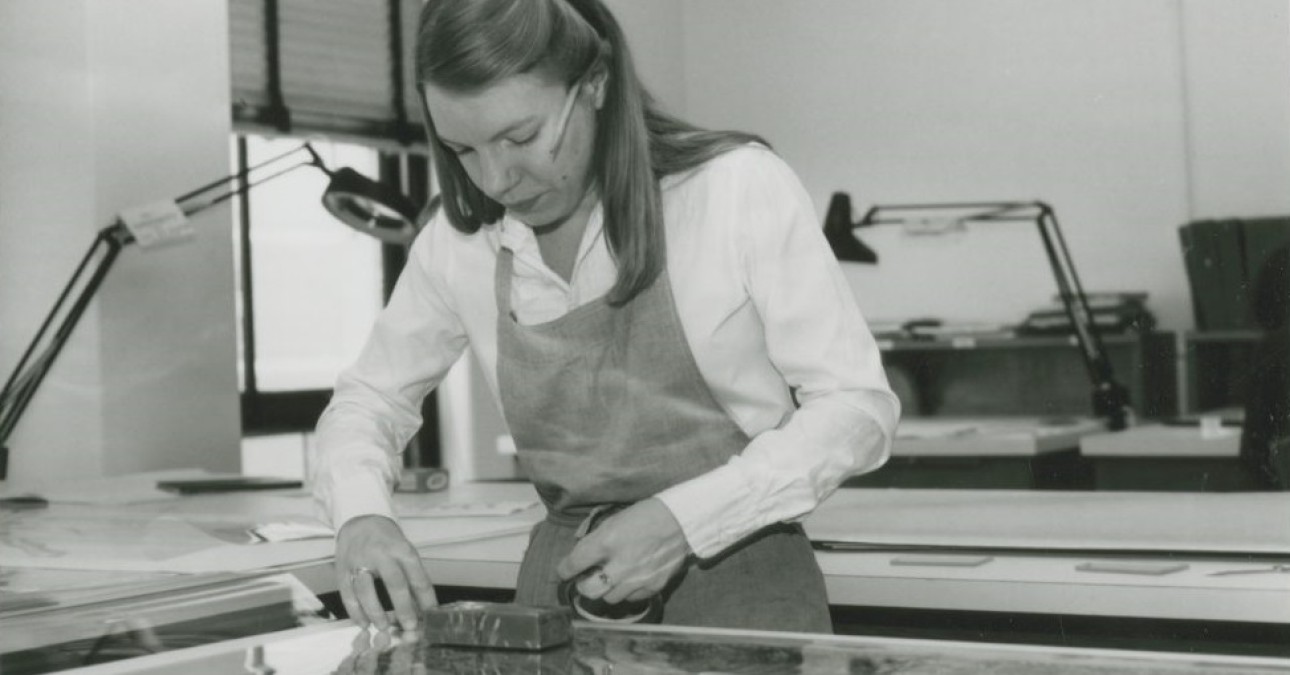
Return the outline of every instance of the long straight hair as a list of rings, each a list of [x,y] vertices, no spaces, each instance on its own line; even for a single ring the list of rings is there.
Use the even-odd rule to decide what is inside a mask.
[[[605,102],[598,114],[591,173],[602,200],[606,239],[617,266],[617,278],[606,299],[619,306],[650,286],[664,268],[666,255],[659,179],[690,170],[729,150],[749,143],[767,144],[761,138],[747,133],[704,130],[663,112],[640,82],[622,28],[600,0],[427,0],[421,11],[416,42],[416,74],[418,82],[464,93],[478,91],[513,75],[534,73],[571,87],[595,68],[604,68],[608,76]],[[473,185],[456,155],[441,144],[422,94],[421,104],[446,213],[454,228],[470,234],[502,217],[504,208]]]

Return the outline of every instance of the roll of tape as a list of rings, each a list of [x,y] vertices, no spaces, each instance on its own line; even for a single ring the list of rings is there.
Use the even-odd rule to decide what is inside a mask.
[[[450,476],[448,470],[440,468],[406,468],[401,471],[398,484],[395,488],[397,492],[407,492],[420,493],[441,491],[449,486]]]
[[[562,603],[572,608],[577,617],[594,622],[627,624],[642,623],[659,623],[662,617],[662,601],[660,596],[656,595],[646,600],[612,604],[600,599],[589,599],[577,591],[576,578],[562,582],[560,593]]]
[[[577,580],[600,573],[600,567],[593,567],[578,577],[564,581],[560,586],[558,591],[560,602],[572,608],[577,616],[588,621],[625,624],[634,623],[657,623],[661,621],[663,604],[661,596],[655,595],[646,600],[629,602],[609,603],[601,599],[593,599],[583,596],[577,589]],[[576,532],[575,537],[580,539],[586,536],[613,514],[630,506],[630,504],[611,504],[595,508],[586,517]]]

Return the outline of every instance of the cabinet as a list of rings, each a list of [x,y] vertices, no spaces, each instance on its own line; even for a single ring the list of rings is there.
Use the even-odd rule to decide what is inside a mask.
[[[1156,424],[1145,424],[1119,433],[1092,435],[1081,440],[1081,455],[1092,465],[1094,489],[1105,491],[1151,491],[1218,492],[1261,490],[1261,482],[1238,458],[1241,435],[1240,429],[1224,428],[1206,436],[1197,426],[1180,426]]]
[[[1240,437],[1230,430],[1226,450],[1201,456],[1187,450],[1183,441],[1199,433],[1196,427],[1151,426],[1150,421],[1209,411],[1241,411],[1252,379],[1260,375],[1251,363],[1263,335],[1250,329],[1111,335],[1103,338],[1117,380],[1127,388],[1136,417],[1146,426],[1100,439],[1128,445],[1114,452],[1049,451],[1030,457],[994,457],[959,451],[947,440],[944,456],[893,457],[887,466],[872,474],[851,479],[848,484],[875,487],[947,487],[962,488],[1228,491],[1255,489],[1235,452]],[[905,408],[905,418],[991,417],[1029,415],[1050,419],[1091,415],[1090,384],[1076,344],[1071,338],[1022,336],[883,341],[880,345],[892,383]],[[1148,443],[1146,438],[1166,438],[1165,442]]]
[[[1238,408],[1242,406],[1252,372],[1251,363],[1256,347],[1262,336],[1261,332],[1250,330],[1186,332],[1181,335],[1182,360],[1180,365],[1184,375],[1181,379],[1180,412],[1187,413],[1203,412],[1224,408]]]
[[[993,418],[1029,416],[1059,427],[1076,417],[1092,417],[1091,382],[1074,336],[960,336],[929,339],[878,340],[892,386],[902,401],[904,420],[922,417],[953,418]],[[1091,468],[1078,454],[1078,434],[1072,434],[1068,446],[1006,456],[996,453],[984,454],[954,439],[945,439],[943,454],[903,455],[898,438],[889,462],[877,471],[847,480],[847,486],[870,487],[1016,489],[1089,489],[1093,486]],[[1172,333],[1153,332],[1103,336],[1103,342],[1117,380],[1127,388],[1133,410],[1141,418],[1171,416],[1177,413],[1176,340]]]
[[[961,336],[951,338],[879,340],[884,362],[907,416],[1092,416],[1091,383],[1074,336],[1003,336],[981,337]],[[1153,418],[1177,414],[1176,341],[1172,333],[1150,332],[1103,336],[1103,342],[1117,380],[1127,388],[1132,406],[1138,417]]]

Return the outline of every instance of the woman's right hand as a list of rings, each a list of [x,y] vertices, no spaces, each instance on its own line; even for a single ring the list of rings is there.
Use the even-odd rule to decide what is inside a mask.
[[[421,610],[438,605],[435,592],[419,555],[394,521],[385,516],[368,515],[354,518],[344,523],[337,535],[335,562],[338,589],[347,612],[352,620],[364,629],[371,623],[383,631],[389,627],[389,620],[376,592],[375,578],[382,579],[392,603],[398,624],[405,630],[416,630]]]

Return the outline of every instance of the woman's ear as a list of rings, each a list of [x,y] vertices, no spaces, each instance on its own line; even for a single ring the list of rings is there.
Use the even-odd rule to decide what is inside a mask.
[[[595,109],[599,110],[603,107],[607,93],[608,81],[609,76],[608,69],[602,65],[593,68],[593,70],[583,82],[584,92],[591,95]]]

